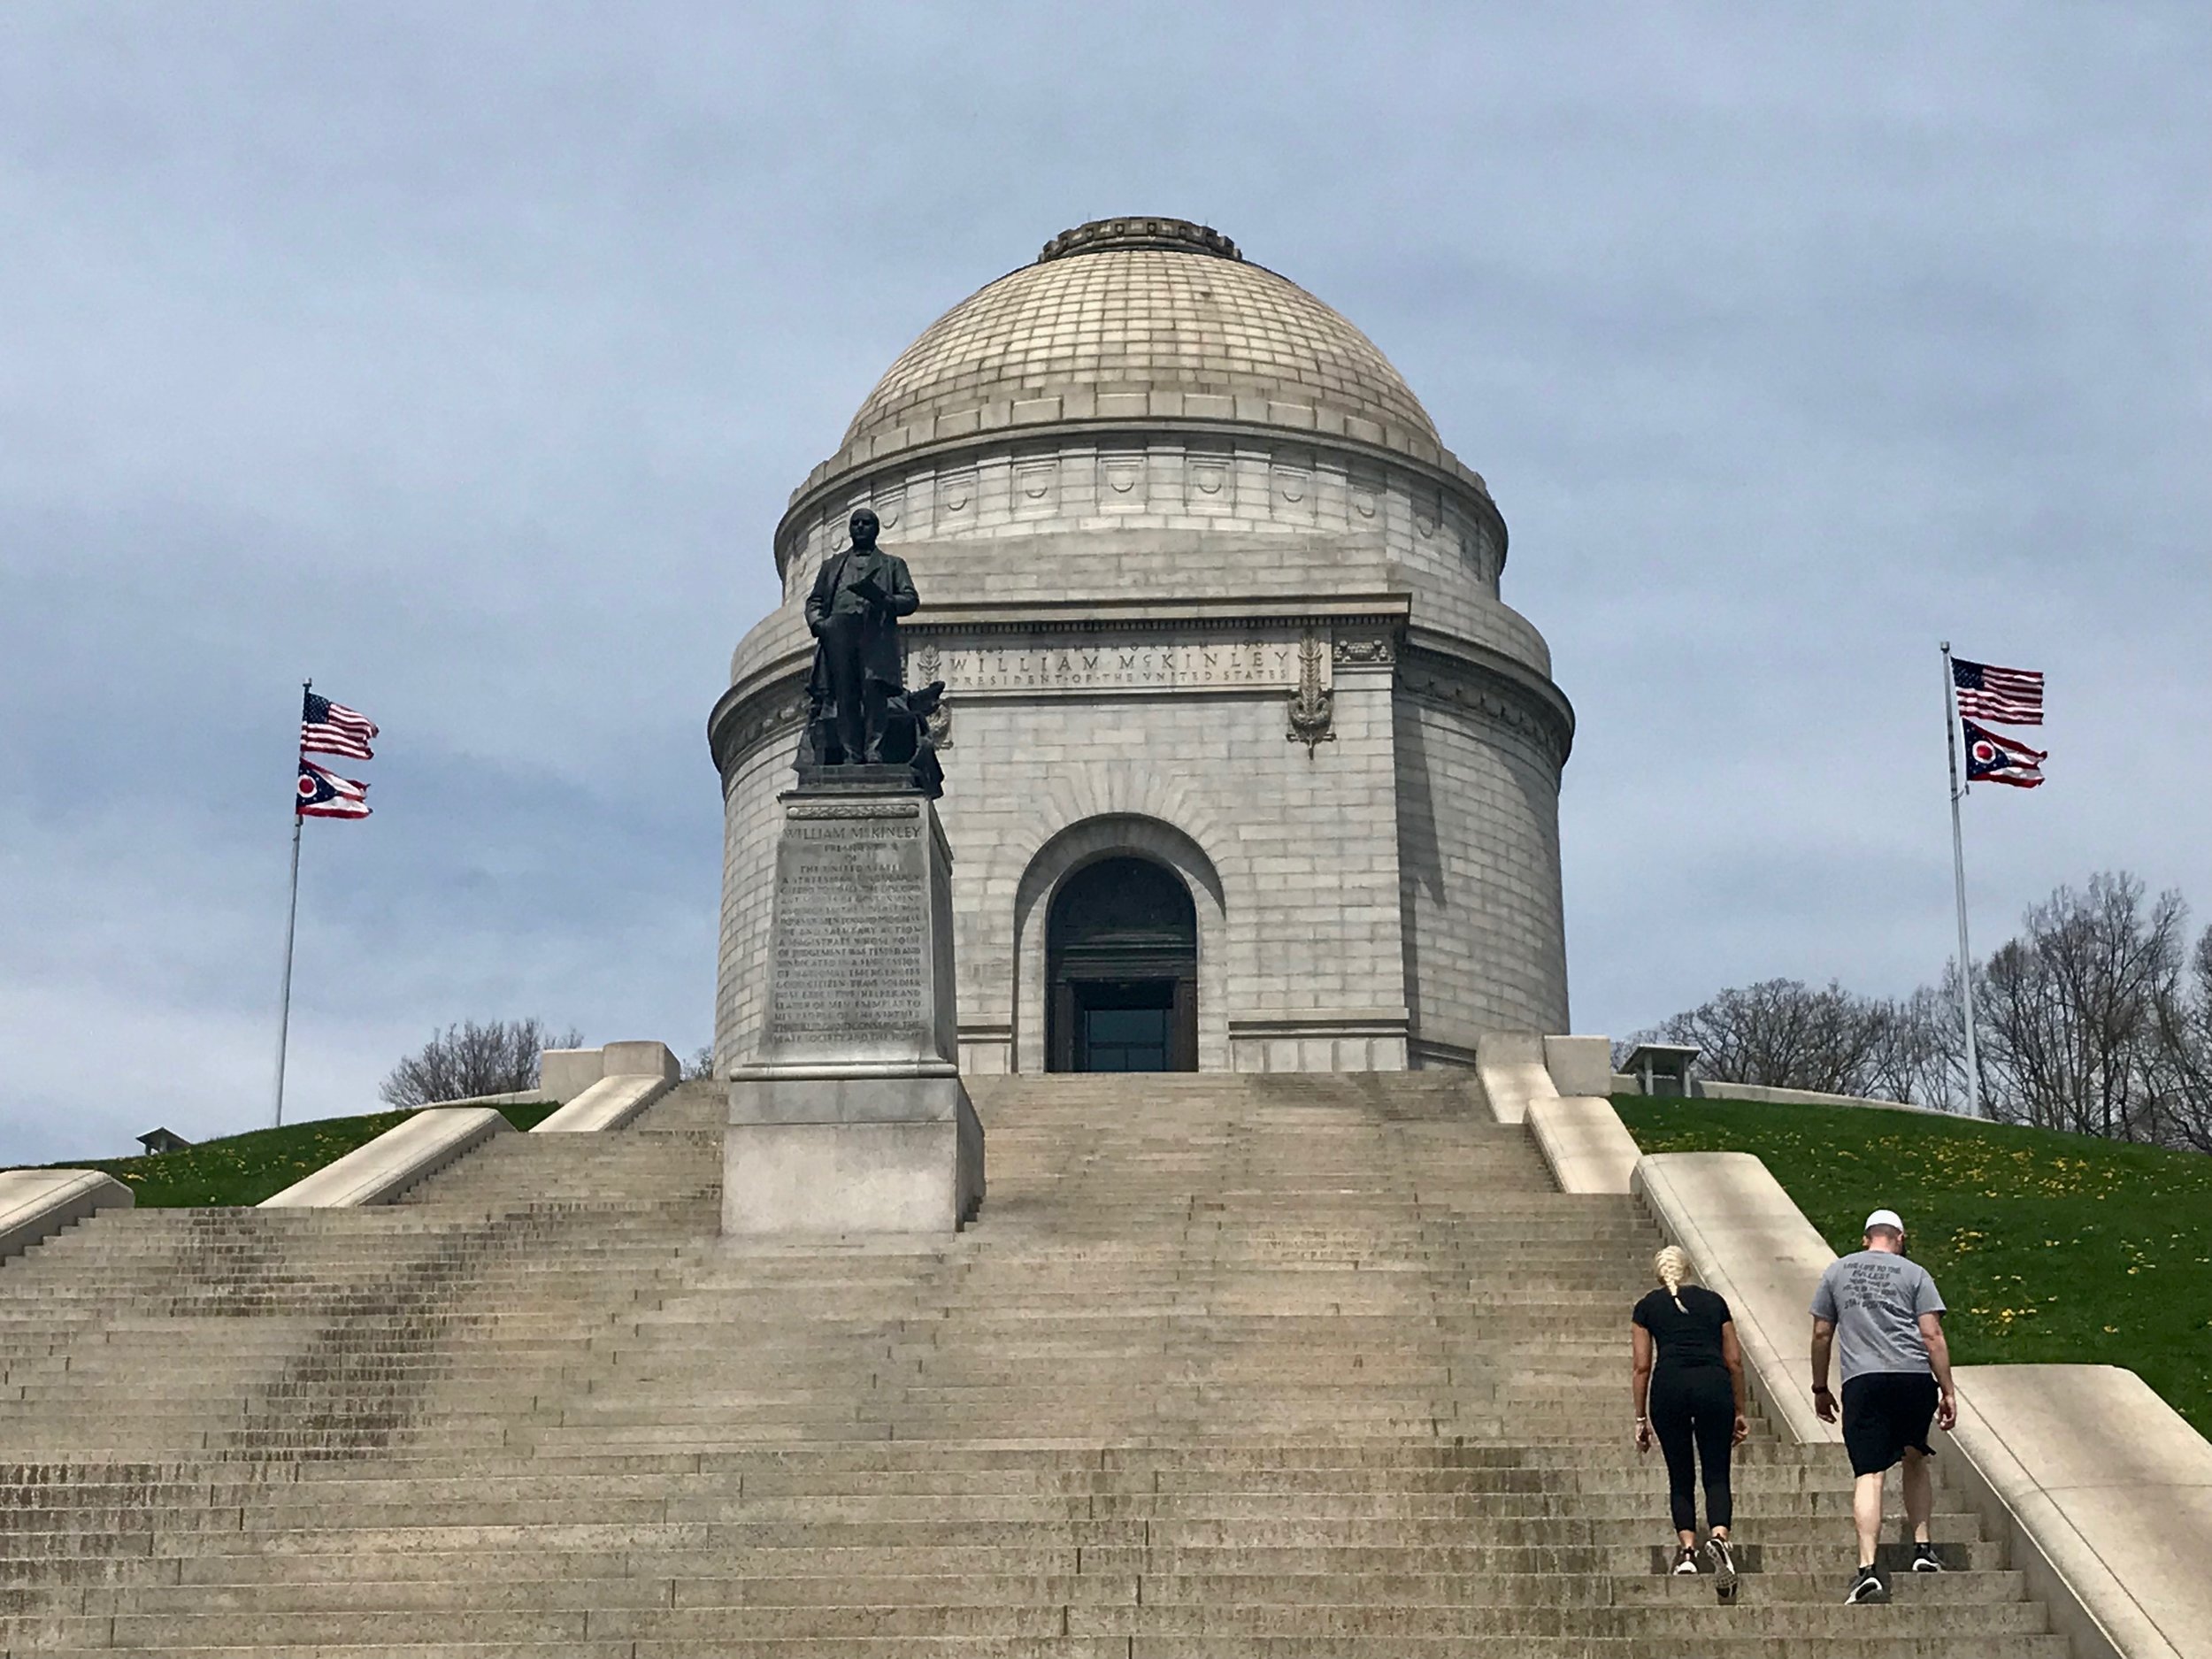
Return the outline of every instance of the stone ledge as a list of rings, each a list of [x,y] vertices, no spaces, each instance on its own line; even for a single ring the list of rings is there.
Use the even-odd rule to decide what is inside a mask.
[[[376,1139],[262,1202],[261,1208],[317,1207],[340,1208],[388,1203],[498,1133],[511,1132],[511,1126],[498,1110],[488,1108],[432,1108],[420,1111]]]
[[[1964,1455],[1967,1486],[2012,1550],[2012,1560],[2085,1659],[2206,1659],[2212,1647],[2212,1446],[2132,1372],[2114,1366],[2011,1365],[1959,1368],[1960,1418],[1951,1440]]]
[[[674,1078],[656,1074],[606,1076],[534,1125],[532,1133],[596,1133],[619,1129],[627,1125],[676,1086]]]
[[[1318,430],[1318,425],[1286,426],[1270,423],[1263,408],[1238,409],[1234,399],[1194,394],[1155,392],[1144,417],[1062,419],[1037,405],[1003,401],[988,411],[972,409],[937,418],[926,440],[910,425],[891,443],[874,440],[844,449],[810,470],[804,482],[792,491],[771,545],[786,549],[793,526],[826,505],[873,488],[877,474],[975,460],[1014,444],[1033,445],[1049,436],[1081,443],[1145,448],[1157,439],[1194,438],[1261,452],[1293,444],[1320,457],[1402,467],[1419,479],[1459,492],[1496,534],[1501,569],[1508,546],[1504,523],[1481,475],[1437,443],[1348,414],[1342,434]],[[1018,435],[1016,409],[1024,411]]]
[[[897,1233],[943,1234],[958,1231],[979,1210],[984,1195],[983,1130],[956,1079],[954,1115],[933,1120],[849,1121],[839,1123],[733,1122],[726,1132],[722,1231],[726,1237],[749,1238]]]
[[[1532,1101],[1555,1099],[1559,1096],[1545,1063],[1543,1036],[1532,1033],[1483,1033],[1476,1039],[1476,1067],[1494,1120],[1502,1124],[1524,1124]]]
[[[1527,1102],[1525,1123],[1561,1191],[1571,1194],[1628,1194],[1641,1152],[1608,1101],[1601,1097],[1556,1096]]]
[[[87,1170],[0,1170],[0,1262],[27,1249],[69,1225],[105,1208],[133,1208],[135,1196],[128,1187],[102,1171]]]
[[[681,1077],[681,1065],[664,1043],[648,1041],[626,1041],[608,1043],[598,1048],[545,1049],[541,1055],[541,1086],[534,1097],[568,1104],[605,1079],[660,1076],[672,1087]]]
[[[519,1090],[486,1094],[425,1102],[426,1108],[446,1108],[552,1103],[553,1097],[538,1087]]]

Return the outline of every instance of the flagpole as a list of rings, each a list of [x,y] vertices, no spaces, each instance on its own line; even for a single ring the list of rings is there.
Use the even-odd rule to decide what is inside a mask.
[[[288,1014],[293,973],[295,937],[303,815],[300,812],[296,789],[294,796],[295,825],[291,852],[289,895],[282,979],[276,1072],[274,1124],[280,1128],[282,1124],[288,1030]],[[311,679],[303,682],[303,710],[311,686]]]
[[[1960,1001],[1964,1047],[1968,1116],[1980,1118],[1979,1085],[1962,845],[1961,800],[1966,789],[1960,778],[1958,753],[1959,725],[1950,643],[1947,641],[1940,643],[1949,777],[1958,946]]]

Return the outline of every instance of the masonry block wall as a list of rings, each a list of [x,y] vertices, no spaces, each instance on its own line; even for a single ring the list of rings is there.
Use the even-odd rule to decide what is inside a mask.
[[[887,374],[832,457],[800,488],[773,539],[785,602],[744,638],[709,728],[726,803],[718,1057],[727,1068],[759,1042],[778,791],[788,787],[810,647],[801,609],[818,570],[847,546],[849,512],[867,505],[913,572],[924,608],[903,626],[909,683],[946,682],[942,820],[953,852],[963,1064],[976,1072],[1043,1067],[1047,918],[1062,884],[1093,859],[1122,855],[1154,859],[1184,880],[1198,918],[1198,1063],[1206,1069],[1337,1070],[1467,1064],[1484,1029],[1565,1029],[1555,803],[1572,723],[1540,634],[1499,599],[1506,527],[1482,480],[1446,450],[1402,377],[1349,322],[1203,228],[1151,219],[1085,226],[938,320]]]

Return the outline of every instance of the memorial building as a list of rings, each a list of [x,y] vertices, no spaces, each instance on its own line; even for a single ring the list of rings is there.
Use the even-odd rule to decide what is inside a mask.
[[[1408,383],[1352,323],[1207,227],[1133,217],[1082,225],[945,313],[887,369],[830,457],[797,489],[772,541],[784,602],[742,639],[709,729],[726,805],[716,1054],[722,1072],[756,1058],[764,1040],[780,795],[792,787],[815,652],[803,607],[824,561],[846,548],[855,510],[870,509],[921,599],[898,626],[908,687],[944,684],[928,723],[945,786],[938,808],[950,856],[960,1069],[968,1073],[1149,1070],[1341,1071],[1471,1065],[1479,1033],[1569,1030],[1555,808],[1573,721],[1538,630],[1500,599],[1507,527],[1482,479],[1448,451]]]

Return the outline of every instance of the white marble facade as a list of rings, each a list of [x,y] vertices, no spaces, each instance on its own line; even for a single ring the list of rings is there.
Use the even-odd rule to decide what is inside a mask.
[[[1537,630],[1498,599],[1506,528],[1481,480],[1445,450],[1403,380],[1350,323],[1209,231],[1168,219],[1121,219],[1082,227],[948,313],[892,366],[832,457],[796,493],[773,541],[786,602],[744,638],[709,729],[726,803],[717,1056],[724,1069],[752,1054],[760,1031],[777,793],[789,786],[810,645],[799,609],[820,561],[841,546],[850,511],[869,504],[913,572],[924,608],[904,626],[910,683],[947,682],[942,818],[953,851],[963,1065],[979,1072],[1045,1067],[1046,920],[1059,885],[1095,858],[1132,855],[1164,864],[1189,888],[1197,917],[1196,1062],[1202,1069],[1356,1070],[1470,1064],[1479,1032],[1568,1029],[1555,803],[1573,721]]]

